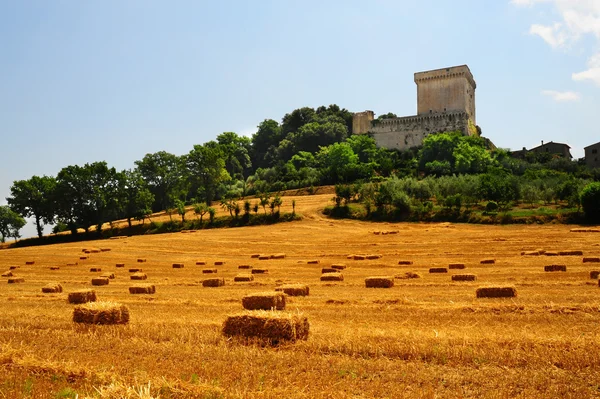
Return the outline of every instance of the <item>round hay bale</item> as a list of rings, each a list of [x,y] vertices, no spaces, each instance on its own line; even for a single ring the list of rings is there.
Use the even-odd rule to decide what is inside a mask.
[[[398,265],[413,265],[413,261],[405,260],[400,260],[399,262],[398,260]]]
[[[206,265],[206,261],[196,261],[196,263],[194,263],[198,266],[202,266]]]
[[[448,269],[444,267],[434,267],[429,269],[429,273],[448,273]]]
[[[125,264],[123,263],[117,263],[116,266],[118,268],[124,268],[125,266]]]
[[[144,273],[135,273],[131,275],[130,274],[130,279],[133,280],[145,280],[147,279],[147,275]]]
[[[600,257],[584,257],[583,259],[583,263],[600,263]]]
[[[566,272],[567,270],[567,269],[566,265],[560,265],[552,264],[554,265],[550,265],[544,266],[544,271],[547,272]]]
[[[285,284],[275,288],[275,291],[282,292],[290,296],[309,296],[309,286],[302,284]]]
[[[258,254],[253,254],[249,257],[252,258],[258,258],[262,255]]]
[[[592,270],[594,271],[590,271],[590,279],[598,279],[600,275],[600,271],[598,270]]]
[[[282,259],[286,258],[286,254],[280,253],[276,254],[272,254],[271,257],[270,255],[271,259]]]
[[[143,269],[141,268],[131,268],[127,271],[129,271],[129,273],[139,273],[143,271]]]
[[[130,286],[129,289],[129,293],[132,294],[155,294],[156,289],[155,285],[147,284],[135,284],[137,285]]]
[[[124,305],[112,302],[89,302],[75,307],[73,311],[73,322],[79,323],[103,325],[126,324],[129,322],[129,309]]]
[[[331,264],[331,268],[335,270],[344,270],[348,267],[344,264],[333,264],[332,266]]]
[[[398,279],[414,279],[421,278],[421,276],[419,273],[411,272],[413,271],[408,271],[403,274],[399,275],[397,275],[393,278]]]
[[[451,263],[448,265],[448,269],[453,270],[457,270],[455,269],[461,270],[466,268],[465,264],[463,263]]]
[[[3,278],[9,277],[13,277],[13,275],[12,271],[7,271],[3,273],[2,273],[1,277],[5,277]]]
[[[92,267],[94,268],[90,268],[90,272],[101,272],[102,270],[103,269],[96,267]]]
[[[108,278],[100,277],[95,277],[97,278],[92,278],[91,283],[94,286],[100,286],[107,285],[109,284],[109,280]]]
[[[322,270],[322,274],[329,273],[335,273],[339,272],[340,269],[338,269],[331,267],[323,267]]]
[[[218,269],[211,268],[209,269],[203,269],[202,272],[204,274],[208,274],[217,273],[218,271]]]
[[[146,263],[147,261],[147,259],[145,258],[138,258],[137,261],[139,263]]]
[[[58,283],[50,283],[43,287],[42,288],[42,293],[61,293],[64,291],[63,290],[62,286]]]
[[[517,292],[515,287],[481,287],[476,290],[476,298],[496,298],[515,297],[517,296]]]
[[[579,250],[565,250],[563,251],[559,251],[559,255],[562,256],[583,256],[583,251]]]
[[[106,272],[108,273],[104,273],[99,276],[101,277],[111,279],[115,279],[115,274],[111,272]]]
[[[172,265],[172,269],[173,268],[179,269],[184,268],[184,264],[182,263],[173,263]]]
[[[307,264],[318,264],[321,262],[318,260],[311,260],[307,261]]]
[[[484,259],[480,261],[480,264],[495,264],[495,259]]]
[[[236,337],[260,339],[273,345],[286,341],[294,342],[298,340],[307,340],[309,333],[309,323],[306,316],[296,313],[260,311],[254,311],[241,314],[228,316],[223,325],[222,332],[227,337]]]
[[[286,295],[282,292],[262,292],[260,293],[255,293],[247,295],[242,298],[242,304],[245,309],[250,310],[284,310],[286,305]]]
[[[325,273],[321,275],[320,280],[321,281],[343,281],[344,279],[343,274],[338,272],[333,272],[331,273]]]
[[[457,275],[452,275],[451,278],[452,281],[476,281],[476,275],[472,274],[455,274]]]
[[[394,286],[394,277],[384,276],[375,276],[373,277],[367,277],[365,280],[365,284],[366,288],[390,288]]]
[[[268,274],[268,269],[262,268],[255,268],[251,269],[251,274]]]
[[[216,266],[220,266],[225,264],[225,261],[215,261],[214,264]]]
[[[250,274],[239,274],[234,277],[234,282],[249,282],[254,280],[254,276]]]
[[[7,284],[11,284],[24,283],[25,281],[23,277],[10,277],[7,282],[9,283]]]
[[[94,290],[80,290],[78,291],[70,292],[68,295],[68,302],[72,304],[79,304],[91,302],[95,302],[97,299],[96,294]]]
[[[225,279],[223,278],[211,278],[207,279],[204,279],[202,283],[203,287],[220,287],[225,285]]]
[[[248,270],[254,268],[250,265],[240,265],[239,264],[238,269],[246,269]]]

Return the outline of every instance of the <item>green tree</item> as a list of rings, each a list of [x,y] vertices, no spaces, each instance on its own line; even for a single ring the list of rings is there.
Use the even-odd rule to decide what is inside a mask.
[[[337,143],[321,148],[316,157],[322,171],[326,183],[349,182],[359,177],[359,157],[354,152],[349,144],[344,142],[342,143]]]
[[[250,155],[251,141],[248,137],[240,136],[233,132],[225,132],[217,136],[217,142],[222,150],[225,161],[225,168],[231,177],[231,178],[244,180],[247,173],[250,169],[252,165]]]
[[[586,220],[590,222],[600,222],[600,182],[595,182],[589,184],[583,188],[580,198],[581,203],[585,216]]]
[[[137,171],[143,177],[155,199],[152,209],[155,211],[165,210],[169,208],[173,205],[173,201],[180,196],[184,188],[182,184],[184,180],[184,170],[181,158],[173,154],[164,151],[160,151],[152,154],[146,154],[143,159],[135,162]]]
[[[270,119],[266,119],[258,125],[257,132],[251,137],[251,153],[250,153],[252,165],[256,168],[263,168],[271,166],[270,160],[266,158],[267,154],[271,148],[276,148],[285,136],[282,132],[281,127],[277,121]]]
[[[194,213],[199,216],[200,224],[202,224],[203,216],[207,213],[209,208],[207,204],[203,202],[202,203],[198,203],[193,206]]]
[[[56,181],[53,177],[43,176],[34,176],[27,180],[15,181],[11,187],[11,196],[7,198],[8,203],[12,210],[20,214],[25,217],[33,217],[37,232],[39,238],[43,237],[43,225],[52,223],[55,215],[53,202],[55,191]]]
[[[16,241],[20,236],[20,229],[25,226],[26,222],[24,218],[20,215],[12,210],[9,206],[0,206],[0,242],[4,243],[7,237],[13,237]]]
[[[135,170],[127,170],[122,173],[124,177],[122,186],[120,189],[120,195],[122,203],[122,209],[123,215],[127,220],[129,228],[132,226],[132,219],[144,221],[146,217],[152,214],[152,205],[154,202],[154,196],[148,188],[146,183],[140,173]]]
[[[215,198],[219,184],[224,181],[230,180],[230,177],[225,168],[225,156],[220,146],[216,142],[212,141],[201,145],[196,145],[185,158],[188,174],[193,192],[197,192],[199,196],[203,198],[208,205]]]
[[[176,211],[180,216],[183,224],[185,221],[185,216],[187,209],[186,211],[185,202],[183,201],[178,199],[176,200],[175,201],[175,207]]]

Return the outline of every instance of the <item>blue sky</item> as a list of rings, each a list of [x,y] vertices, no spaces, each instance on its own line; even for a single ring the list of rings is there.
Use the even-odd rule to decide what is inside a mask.
[[[400,116],[416,114],[416,89],[413,72],[463,64],[469,65],[477,83],[477,121],[486,136],[501,148],[533,147],[543,141],[568,142],[575,157],[582,157],[584,146],[600,141],[600,129],[595,121],[600,107],[600,0],[461,0],[451,1],[416,0],[242,1],[152,1],[0,0],[0,204],[4,203],[13,181],[37,175],[56,175],[63,166],[104,160],[119,169],[130,168],[147,153],[165,150],[179,155],[227,130],[249,135],[264,118],[277,119],[298,107],[337,104],[352,111],[374,110],[376,114],[394,112]],[[23,230],[25,237],[34,233],[32,225]]]

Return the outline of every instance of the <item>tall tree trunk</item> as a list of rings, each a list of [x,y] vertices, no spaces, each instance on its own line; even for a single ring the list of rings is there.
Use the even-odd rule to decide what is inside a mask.
[[[39,238],[42,238],[43,234],[43,228],[41,224],[40,217],[37,215],[35,215],[35,220],[37,232]]]

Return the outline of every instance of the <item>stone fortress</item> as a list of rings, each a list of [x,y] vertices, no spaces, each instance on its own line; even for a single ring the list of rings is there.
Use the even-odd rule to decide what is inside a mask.
[[[424,138],[432,133],[455,131],[460,131],[467,135],[480,135],[479,131],[476,125],[475,108],[475,95],[476,83],[467,65],[458,66],[414,73],[414,80],[417,86],[417,115],[405,117],[375,120],[373,111],[354,113],[352,126],[354,134],[369,134],[374,138],[378,146],[390,149],[406,150],[413,147],[421,146]]]

